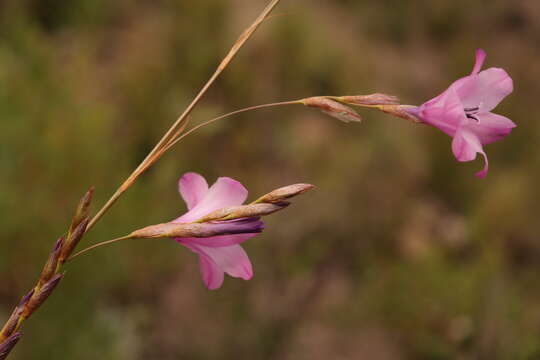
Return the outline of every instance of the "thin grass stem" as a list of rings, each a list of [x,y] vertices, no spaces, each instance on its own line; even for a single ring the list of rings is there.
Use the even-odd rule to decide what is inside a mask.
[[[129,235],[126,236],[117,238],[97,243],[84,249],[79,251],[71,256],[67,261],[70,261],[79,256],[92,250],[102,246],[129,239],[133,238]]]
[[[189,115],[207,92],[210,87],[231,62],[246,42],[264,21],[281,0],[272,0],[265,8],[252,24],[242,33],[221,62],[213,74],[180,116],[150,152],[147,156],[122,184],[90,221],[87,227],[87,231],[91,229],[97,222],[114,204],[125,191],[130,188],[140,175],[161,157],[162,154],[171,148],[167,146],[169,142],[175,141],[174,136],[178,136],[181,132],[181,128],[186,126],[189,120]],[[161,151],[164,147],[167,150]]]
[[[301,100],[297,100],[293,101],[289,101],[273,103],[259,105],[245,108],[234,111],[220,116],[206,121],[196,126],[185,132],[169,143],[164,149],[164,151],[168,151],[171,147],[190,134],[201,128],[211,124],[219,120],[242,113],[246,112],[260,109],[280,106],[291,105],[302,104]]]

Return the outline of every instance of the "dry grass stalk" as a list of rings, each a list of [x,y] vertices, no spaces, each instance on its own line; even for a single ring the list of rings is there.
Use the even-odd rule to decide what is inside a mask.
[[[63,277],[61,270],[64,263],[69,258],[84,235],[106,212],[126,190],[132,186],[139,176],[151,166],[170,148],[170,144],[182,134],[189,120],[189,115],[200,101],[210,87],[233,59],[241,48],[281,0],[272,0],[252,24],[243,32],[216,69],[214,73],[185,110],[147,156],[96,214],[92,219],[88,218],[88,210],[93,194],[93,188],[89,190],[81,200],[66,236],[57,241],[46,262],[40,276],[32,290],[27,294],[15,308],[0,332],[0,360],[5,359],[19,340],[21,335],[18,331],[24,321],[41,306],[54,290]]]
[[[239,37],[217,68],[213,74],[189,105],[147,156],[104,205],[89,222],[88,229],[92,228],[95,224],[126,190],[130,188],[140,175],[150,167],[166,152],[171,148],[170,144],[174,143],[181,135],[189,120],[189,116],[195,107],[200,101],[214,82],[230,63],[234,58],[242,47],[269,15],[281,0],[272,0],[255,20]]]

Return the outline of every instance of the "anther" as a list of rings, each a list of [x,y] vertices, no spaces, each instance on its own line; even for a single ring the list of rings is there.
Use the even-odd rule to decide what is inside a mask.
[[[472,119],[478,122],[479,124],[480,120],[477,117],[471,114],[467,113],[466,116],[467,118]]]

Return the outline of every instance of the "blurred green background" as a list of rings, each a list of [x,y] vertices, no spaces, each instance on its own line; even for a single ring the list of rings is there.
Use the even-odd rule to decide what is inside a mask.
[[[309,182],[319,186],[285,211],[268,218],[266,232],[244,245],[254,265],[255,277],[250,282],[228,278],[218,292],[207,291],[201,282],[196,256],[171,240],[138,240],[101,249],[70,264],[65,280],[45,305],[24,327],[24,335],[11,359],[540,359],[540,225],[539,154],[540,2],[533,0],[434,0],[430,1],[378,0],[283,1],[274,14],[254,36],[193,114],[194,123],[246,106],[318,95],[346,95],[382,92],[398,95],[404,103],[419,104],[441,92],[454,80],[471,72],[477,46],[488,51],[486,66],[504,67],[514,79],[515,91],[496,109],[519,124],[509,137],[486,148],[492,166],[485,181],[474,177],[482,162],[458,163],[451,154],[449,137],[433,128],[412,124],[374,112],[362,111],[364,123],[346,125],[302,106],[258,111],[217,123],[187,138],[141,179],[85,238],[87,243],[109,239],[146,225],[171,220],[186,210],[175,188],[178,177],[188,170],[202,173],[212,182],[219,176],[230,176],[247,185],[253,197],[293,182]],[[1,0],[0,9],[0,315],[3,320],[35,280],[53,242],[66,229],[76,202],[90,185],[96,185],[95,211],[137,164],[188,103],[239,34],[267,3],[261,0],[70,0]]]

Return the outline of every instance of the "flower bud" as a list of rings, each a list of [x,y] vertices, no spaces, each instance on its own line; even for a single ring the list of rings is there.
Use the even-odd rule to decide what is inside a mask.
[[[132,232],[129,236],[132,238],[182,238],[194,237],[201,238],[224,235],[240,234],[245,233],[257,233],[262,231],[263,227],[263,223],[257,218],[245,218],[241,219],[228,221],[220,221],[208,223],[188,223],[184,224],[171,222],[149,226]]]
[[[62,237],[57,240],[54,247],[49,256],[40,276],[39,283],[38,281],[39,286],[40,286],[50,280],[55,273],[57,268],[58,261],[64,239],[64,237]]]
[[[277,204],[264,204],[262,203],[237,206],[219,209],[207,215],[198,221],[199,223],[217,220],[230,220],[242,218],[250,218],[264,216],[268,215],[283,209],[290,204],[287,202],[282,202]]]
[[[26,319],[31,316],[34,311],[37,310],[50,295],[63,277],[63,274],[56,274],[49,281],[39,288],[35,288],[35,290],[29,301],[26,304],[22,312],[21,317]]]
[[[299,183],[279,188],[270,192],[270,193],[264,195],[254,202],[257,203],[279,203],[286,199],[288,199],[304,193],[314,188],[316,186],[308,184]]]
[[[363,119],[356,111],[349,107],[333,100],[329,99],[325,97],[312,97],[301,100],[305,106],[317,108],[323,112],[339,120],[347,123],[352,121],[353,122],[359,122]]]
[[[339,101],[341,101],[349,104],[360,105],[395,105],[400,104],[400,100],[396,96],[379,93],[375,93],[373,94],[367,95],[345,96],[339,97]]]
[[[378,106],[378,109],[384,112],[397,117],[417,123],[421,122],[421,120],[406,110],[414,107],[413,106],[407,105],[380,105],[382,106]]]
[[[91,187],[80,200],[76,210],[66,237],[65,241],[63,242],[58,260],[59,265],[63,264],[69,257],[86,231],[86,228],[89,222],[89,207],[93,197],[94,187]]]
[[[58,262],[59,264],[63,264],[69,257],[81,239],[85,232],[89,221],[88,217],[84,218],[74,230],[68,237],[64,242],[60,251]]]
[[[92,200],[94,192],[94,187],[91,187],[85,194],[81,200],[80,200],[68,232],[69,236],[73,232],[74,232],[76,228],[89,214],[88,210]]]
[[[0,344],[0,360],[2,360],[6,359],[9,354],[15,346],[20,339],[20,337],[23,335],[19,332],[17,332],[8,337],[7,339]]]
[[[34,288],[26,294],[26,295],[22,297],[18,305],[16,306],[11,315],[6,322],[0,333],[0,340],[10,336],[16,328],[20,317],[25,307],[32,297],[34,293]]]

